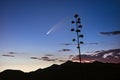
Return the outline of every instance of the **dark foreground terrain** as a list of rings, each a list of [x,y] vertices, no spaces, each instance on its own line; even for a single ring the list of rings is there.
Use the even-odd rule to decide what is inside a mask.
[[[91,63],[82,63],[82,64],[69,61],[65,63],[60,65],[53,65],[47,68],[43,69],[39,69],[35,71],[27,73],[21,72],[23,71],[15,70],[6,70],[0,73],[0,80],[120,80],[120,64],[116,64],[104,63],[97,62]]]

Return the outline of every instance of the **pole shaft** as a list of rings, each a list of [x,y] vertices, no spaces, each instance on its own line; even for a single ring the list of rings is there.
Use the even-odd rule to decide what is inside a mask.
[[[77,42],[78,48],[77,46],[79,53],[79,58],[81,64],[81,55],[80,46],[79,33],[78,31],[77,32]],[[78,30],[78,26],[77,19],[76,20],[76,31],[77,29]]]

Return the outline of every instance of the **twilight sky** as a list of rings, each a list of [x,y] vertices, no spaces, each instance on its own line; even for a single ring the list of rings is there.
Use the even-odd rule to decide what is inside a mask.
[[[6,69],[20,69],[24,71],[30,71],[35,70],[39,68],[43,68],[48,66],[54,63],[59,64],[63,62],[65,60],[67,60],[69,55],[75,55],[79,54],[75,46],[76,42],[72,42],[72,38],[76,37],[75,33],[70,31],[71,28],[76,26],[70,23],[72,22],[70,21],[74,20],[74,14],[79,14],[83,26],[81,34],[84,34],[84,37],[82,40],[86,43],[81,46],[81,50],[82,54],[90,54],[93,52],[100,50],[115,49],[120,48],[119,43],[120,45],[120,1],[118,0],[0,0],[0,67],[0,71],[2,71]],[[49,34],[48,33],[49,30],[52,30]],[[70,44],[68,45],[65,44]]]

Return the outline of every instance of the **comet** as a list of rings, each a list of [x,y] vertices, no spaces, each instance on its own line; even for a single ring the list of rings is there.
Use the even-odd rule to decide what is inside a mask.
[[[65,22],[68,18],[69,17],[65,18],[64,19],[60,21],[51,28],[50,28],[46,34],[47,35],[48,35],[56,29],[61,26],[62,26],[63,22]]]
[[[46,34],[48,35],[56,28],[58,27],[56,25],[54,26],[50,29],[48,31]]]

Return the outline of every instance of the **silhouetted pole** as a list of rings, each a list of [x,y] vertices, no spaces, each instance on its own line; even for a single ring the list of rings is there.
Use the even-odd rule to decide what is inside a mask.
[[[83,38],[83,36],[84,35],[80,34],[81,30],[82,27],[81,22],[80,20],[82,20],[78,17],[80,16],[77,14],[74,15],[74,16],[76,20],[71,22],[73,23],[72,24],[76,23],[74,24],[76,24],[76,28],[71,28],[72,33],[74,30],[77,34],[77,40],[75,39],[73,39],[73,41],[77,41],[77,46],[79,53],[79,59],[81,64],[81,57],[80,44],[83,44],[83,41],[80,41],[80,38]]]

